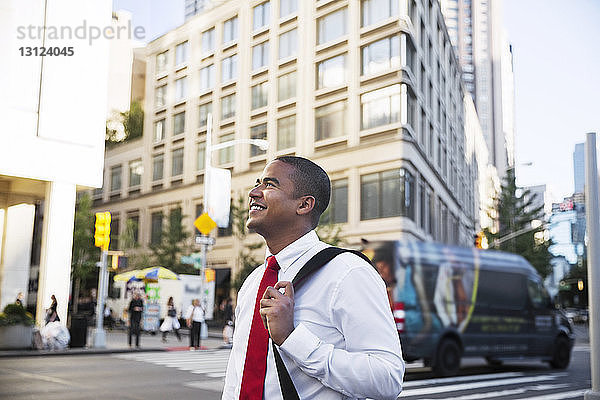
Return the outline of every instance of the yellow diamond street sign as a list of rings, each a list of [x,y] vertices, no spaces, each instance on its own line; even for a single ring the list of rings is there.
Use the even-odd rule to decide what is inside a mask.
[[[204,213],[198,217],[194,222],[194,226],[204,235],[208,235],[217,225],[215,221],[206,213]]]

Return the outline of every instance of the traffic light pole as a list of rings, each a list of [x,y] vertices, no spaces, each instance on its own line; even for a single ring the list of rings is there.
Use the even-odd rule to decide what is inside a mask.
[[[585,195],[587,222],[588,252],[588,277],[589,331],[591,350],[591,371],[592,389],[584,394],[584,400],[600,400],[600,313],[598,309],[600,305],[600,214],[599,210],[600,204],[598,182],[598,171],[596,137],[596,133],[587,133],[585,161],[586,166],[585,171],[586,180]]]
[[[96,327],[93,338],[93,346],[96,348],[106,348],[106,334],[103,326],[104,306],[107,293],[108,279],[107,263],[108,253],[106,250],[102,250],[101,257],[99,277],[99,283],[97,295],[96,318]]]

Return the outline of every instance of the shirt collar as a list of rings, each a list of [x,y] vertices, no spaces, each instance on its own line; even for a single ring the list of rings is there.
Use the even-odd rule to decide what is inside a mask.
[[[282,272],[284,272],[298,259],[305,253],[317,244],[319,243],[319,239],[315,231],[312,230],[307,233],[281,250],[278,254],[275,255],[278,264]],[[266,259],[272,255],[267,246],[265,258],[265,265],[267,264]]]

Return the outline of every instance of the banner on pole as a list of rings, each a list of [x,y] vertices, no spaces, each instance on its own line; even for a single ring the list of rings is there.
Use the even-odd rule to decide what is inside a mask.
[[[209,185],[207,199],[207,211],[210,217],[216,222],[218,227],[225,228],[229,226],[229,220],[231,193],[231,172],[227,169],[216,168],[210,167],[208,173],[210,174],[209,179]]]

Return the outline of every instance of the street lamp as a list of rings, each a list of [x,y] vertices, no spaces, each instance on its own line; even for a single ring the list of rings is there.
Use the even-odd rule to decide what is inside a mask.
[[[208,212],[208,198],[210,185],[211,175],[210,171],[212,167],[211,165],[212,153],[213,151],[222,149],[240,144],[248,144],[257,146],[262,150],[267,150],[269,146],[269,142],[267,140],[259,139],[236,139],[214,145],[212,145],[212,113],[207,114],[207,131],[206,136],[205,159],[204,188],[204,200],[205,212]],[[207,237],[199,242],[202,246],[201,266],[202,286],[202,292],[204,295],[204,290],[205,272],[207,265],[206,257],[208,249],[210,243]]]

